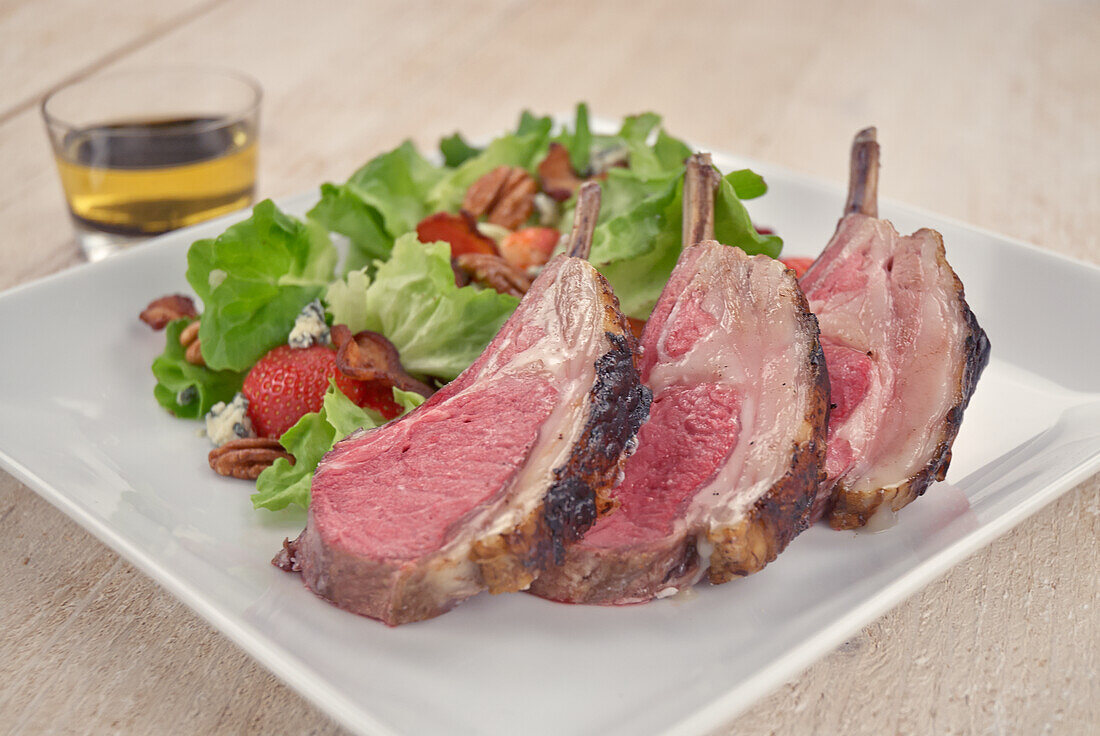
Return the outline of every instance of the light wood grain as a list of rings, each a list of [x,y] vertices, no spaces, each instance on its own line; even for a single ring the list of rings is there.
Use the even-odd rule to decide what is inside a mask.
[[[807,4],[509,2],[318,4],[227,0],[192,15],[176,28],[157,26],[183,6],[152,3],[128,28],[139,29],[52,67],[37,62],[80,47],[80,24],[25,21],[32,1],[0,5],[0,38],[35,37],[36,48],[0,57],[24,79],[0,96],[15,111],[0,120],[0,289],[64,267],[78,259],[37,111],[17,101],[91,66],[116,67],[171,61],[216,61],[256,75],[265,87],[260,188],[264,197],[290,194],[345,175],[370,156],[410,136],[426,146],[455,129],[487,135],[509,124],[523,106],[562,112],[583,98],[607,118],[648,108],[661,111],[677,135],[843,182],[850,134],[864,124],[877,123],[884,146],[883,191],[888,196],[1100,263],[1100,7],[1086,2],[888,3],[854,0]],[[1100,478],[1093,478],[965,562],[716,733],[761,734],[857,733],[1092,733],[1100,722],[1100,614]],[[143,576],[6,474],[0,482],[0,731],[27,732],[335,733],[340,729]],[[102,5],[73,3],[68,14],[87,18]]]
[[[35,2],[15,2],[8,0],[0,4],[0,67],[4,72],[4,81],[0,88],[0,121],[16,112],[35,105],[44,93],[63,82],[83,75],[127,54],[199,15],[219,0],[180,0],[170,3],[151,3],[140,0],[116,0],[112,2],[93,3],[82,0],[39,0]]]

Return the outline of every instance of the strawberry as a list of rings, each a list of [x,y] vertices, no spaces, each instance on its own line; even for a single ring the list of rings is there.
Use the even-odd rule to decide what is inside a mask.
[[[794,271],[797,278],[801,278],[813,263],[815,259],[806,257],[788,257],[779,259],[786,267]]]
[[[392,402],[392,397],[377,397],[360,381],[346,377],[337,370],[334,350],[321,344],[303,349],[295,349],[282,344],[270,351],[257,362],[246,376],[242,390],[249,403],[248,412],[255,430],[261,437],[278,438],[307,413],[319,411],[330,378],[335,379],[336,385],[347,397],[360,406],[387,398]]]
[[[387,421],[395,418],[403,413],[403,409],[394,399],[392,385],[376,382],[369,383],[357,381],[362,388],[362,399],[356,402],[359,406],[375,410],[383,416]]]
[[[526,271],[529,267],[543,265],[548,261],[560,238],[559,232],[553,228],[537,227],[528,227],[516,231],[506,236],[501,242],[499,247],[502,255],[509,264],[522,271]]]

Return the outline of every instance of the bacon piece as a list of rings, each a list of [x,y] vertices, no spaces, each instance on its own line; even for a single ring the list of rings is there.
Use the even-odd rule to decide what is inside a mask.
[[[556,142],[551,144],[546,156],[537,168],[543,192],[559,202],[569,199],[580,187],[583,181],[573,170],[568,150],[561,144]]]
[[[434,392],[429,386],[409,375],[401,365],[398,351],[394,345],[381,334],[371,331],[362,331],[352,335],[348,326],[334,325],[331,332],[333,343],[337,350],[336,363],[338,370],[345,375],[368,384],[379,384],[417,393],[428,398]]]
[[[487,254],[471,254],[459,255],[454,261],[454,265],[467,274],[474,281],[501,293],[521,297],[530,289],[531,281],[524,273],[516,269],[501,257]]]
[[[456,215],[444,212],[435,213],[422,220],[416,227],[418,239],[424,243],[443,241],[451,244],[451,258],[467,253],[483,253],[496,255],[498,251],[493,240],[478,231],[476,221],[469,213],[463,211]]]
[[[178,294],[162,296],[152,302],[140,313],[140,319],[155,330],[161,330],[174,320],[186,317],[194,318],[199,316],[193,301],[190,297]]]

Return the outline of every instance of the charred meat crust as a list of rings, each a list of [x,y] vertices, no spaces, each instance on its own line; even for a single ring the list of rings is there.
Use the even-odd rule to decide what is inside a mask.
[[[931,232],[939,244],[937,260],[952,275],[954,291],[966,329],[964,348],[965,360],[961,369],[957,389],[957,401],[947,413],[942,425],[940,441],[927,464],[909,479],[890,487],[868,492],[853,492],[840,483],[833,495],[833,506],[829,513],[829,525],[836,530],[854,529],[864,526],[873,514],[885,503],[889,503],[892,510],[897,511],[924,493],[933,481],[944,480],[950,463],[952,446],[960,427],[964,412],[973,394],[981,374],[988,363],[990,352],[990,341],[966,301],[963,285],[947,262],[941,236],[937,232],[925,229],[914,234]]]
[[[580,440],[575,446],[568,463],[555,470],[556,481],[546,496],[544,515],[552,536],[554,564],[562,564],[566,545],[580,538],[596,520],[598,507],[611,508],[607,494],[619,474],[629,446],[648,415],[652,397],[651,391],[639,382],[628,334],[616,334],[609,332],[605,334],[613,347],[596,361],[597,379],[589,395],[590,407],[588,419]]]
[[[566,546],[580,538],[601,514],[613,506],[608,493],[617,480],[639,429],[649,413],[651,393],[640,381],[634,360],[635,354],[632,335],[618,307],[618,302],[606,280],[598,276],[605,308],[604,326],[611,349],[595,361],[596,380],[589,394],[589,412],[584,429],[567,462],[554,470],[555,479],[544,497],[542,505],[513,531],[476,543],[471,557],[479,566],[490,593],[512,592],[526,589],[544,568],[564,562]]]
[[[304,532],[292,542],[289,538],[285,538],[282,547],[272,560],[271,563],[280,569],[287,572],[297,572],[301,569],[299,561],[297,557],[298,551],[298,545]]]
[[[813,335],[810,357],[812,388],[800,434],[795,443],[788,470],[775,486],[758,500],[749,514],[734,526],[712,529],[707,540],[714,546],[707,574],[710,582],[717,584],[757,572],[783,551],[793,538],[808,526],[811,508],[818,487],[823,480],[830,395],[830,386],[823,353],[820,343],[817,319],[809,310],[805,297],[800,290],[796,290],[799,299],[803,334]]]
[[[651,600],[668,587],[680,585],[697,579],[700,561],[694,535],[676,535],[668,538],[660,545],[633,550],[628,555],[612,548],[604,553],[590,550],[583,556],[567,556],[565,574],[542,576],[531,587],[531,592],[546,599],[575,604],[598,605],[620,605]]]

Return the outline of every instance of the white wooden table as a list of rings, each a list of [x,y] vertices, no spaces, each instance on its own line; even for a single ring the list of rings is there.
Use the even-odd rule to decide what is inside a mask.
[[[277,197],[343,178],[369,157],[409,136],[426,147],[454,129],[488,135],[510,125],[522,107],[559,113],[586,99],[596,114],[611,117],[648,108],[663,113],[670,131],[701,144],[768,160],[808,174],[843,181],[850,135],[860,126],[877,124],[884,147],[883,194],[1085,260],[1100,263],[1100,4],[1063,0],[1030,3],[843,0],[819,3],[607,2],[302,3],[243,0],[138,1],[5,0],[0,12],[0,289],[68,267],[79,260],[36,104],[49,87],[102,69],[170,62],[216,63],[249,72],[264,85],[260,195]],[[1094,477],[956,568],[720,731],[739,734],[882,733],[1095,733],[1100,726],[1100,477]],[[337,726],[146,578],[10,476],[0,474],[0,732],[337,733]],[[4,362],[34,357],[0,354],[0,381]]]

